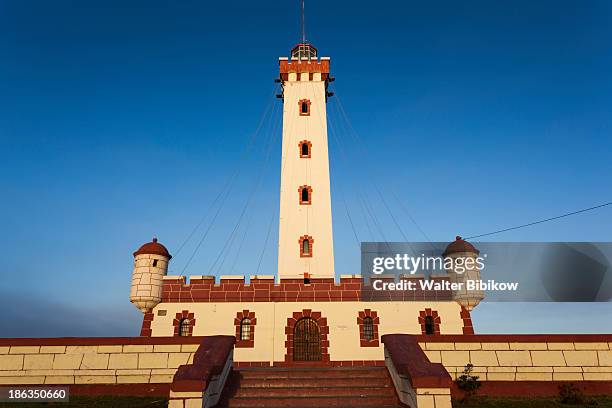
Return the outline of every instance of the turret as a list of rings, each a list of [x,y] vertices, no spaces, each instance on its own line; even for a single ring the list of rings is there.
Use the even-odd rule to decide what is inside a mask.
[[[449,278],[451,283],[462,283],[461,290],[453,291],[453,299],[458,302],[461,306],[470,311],[484,298],[484,293],[482,290],[468,289],[467,281],[480,281],[480,267],[479,262],[477,262],[480,252],[470,243],[457,236],[455,241],[449,244],[443,254],[443,258],[449,258],[453,259],[452,268],[448,270]]]
[[[140,310],[144,313],[151,311],[155,306],[161,302],[163,276],[167,274],[169,260],[171,256],[166,248],[161,244],[157,242],[157,238],[153,238],[152,241],[141,246],[133,255],[135,259],[131,286],[130,301]]]

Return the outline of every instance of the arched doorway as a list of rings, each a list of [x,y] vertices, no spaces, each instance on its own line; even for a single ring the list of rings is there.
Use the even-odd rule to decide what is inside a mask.
[[[295,323],[293,339],[293,361],[322,361],[321,339],[319,327],[316,321],[309,317],[303,317]]]

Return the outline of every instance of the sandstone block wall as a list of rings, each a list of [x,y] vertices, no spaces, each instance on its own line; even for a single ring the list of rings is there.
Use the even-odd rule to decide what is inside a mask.
[[[612,335],[467,335],[463,336],[437,336],[433,338],[419,335],[419,343],[431,362],[441,362],[455,380],[462,373],[466,364],[470,363],[474,365],[474,374],[480,376],[481,381],[612,381]]]
[[[151,384],[170,383],[179,365],[191,363],[195,352],[201,341],[201,337],[187,338],[79,338],[49,339],[0,339],[0,384],[22,385],[31,384]]]

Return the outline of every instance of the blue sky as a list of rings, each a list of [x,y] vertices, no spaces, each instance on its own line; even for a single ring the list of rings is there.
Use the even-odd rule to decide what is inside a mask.
[[[156,234],[174,255],[171,274],[255,274],[269,274],[276,273],[276,225],[273,220],[270,241],[264,246],[266,234],[278,208],[280,157],[279,121],[280,103],[273,96],[279,56],[286,56],[299,38],[298,2],[104,1],[5,1],[0,1],[0,242],[2,257],[0,299],[4,312],[0,327],[2,336],[135,335],[140,325],[140,313],[128,303],[133,251]],[[359,273],[359,248],[345,213],[352,214],[359,241],[388,239],[421,241],[424,237],[404,213],[403,205],[432,241],[452,240],[456,234],[468,236],[611,201],[612,103],[612,4],[604,1],[422,2],[402,1],[372,2],[308,0],[306,34],[323,55],[331,56],[335,96],[329,99],[329,120],[337,129],[330,139],[336,273]],[[602,332],[601,315],[612,316],[612,307],[608,304],[485,304],[473,312],[477,332]],[[504,241],[611,241],[612,208],[489,238]],[[177,255],[178,250],[235,171],[238,175],[214,225],[197,253],[195,249],[211,214]],[[251,150],[246,148],[266,108],[268,114]],[[218,256],[236,224],[238,229],[229,251]],[[374,185],[382,192],[402,231],[396,227]],[[249,193],[261,175],[263,181],[249,202]],[[355,137],[341,112],[343,108],[359,137]],[[376,221],[364,214],[363,205],[370,205]],[[238,217],[248,201],[241,223]]]

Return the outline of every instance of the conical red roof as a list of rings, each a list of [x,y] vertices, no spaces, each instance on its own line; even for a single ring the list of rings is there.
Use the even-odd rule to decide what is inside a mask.
[[[151,242],[143,244],[136,252],[132,253],[135,258],[137,255],[146,254],[154,254],[163,256],[168,257],[169,260],[172,257],[165,246],[157,242],[157,238],[154,237]]]
[[[479,254],[479,250],[475,248],[472,244],[464,240],[463,240],[461,236],[457,236],[455,241],[454,241],[448,245],[443,255],[444,256],[455,253],[468,252]]]

